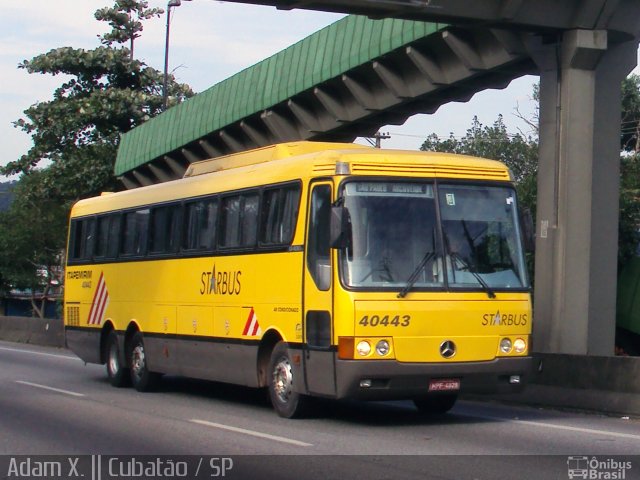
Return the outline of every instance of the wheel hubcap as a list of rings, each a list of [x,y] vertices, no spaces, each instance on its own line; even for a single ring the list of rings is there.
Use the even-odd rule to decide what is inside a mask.
[[[117,349],[115,345],[112,345],[110,349],[109,350],[109,369],[111,374],[113,375],[117,374],[117,373],[119,369],[119,362]]]
[[[136,345],[133,350],[132,355],[132,363],[131,367],[134,373],[137,377],[141,376],[144,370],[145,366],[145,354],[142,345]]]
[[[290,362],[287,357],[282,357],[276,364],[273,371],[273,388],[277,398],[280,402],[284,403],[288,402],[292,392],[292,371]]]

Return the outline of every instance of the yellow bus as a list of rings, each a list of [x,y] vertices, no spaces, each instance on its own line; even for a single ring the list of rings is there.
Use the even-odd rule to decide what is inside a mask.
[[[524,387],[530,371],[531,298],[523,251],[523,236],[510,171],[500,162],[450,154],[383,150],[348,144],[297,142],[267,147],[191,164],[183,179],[79,201],[71,211],[65,287],[65,328],[68,347],[87,363],[103,363],[113,386],[132,384],[139,391],[154,389],[161,375],[168,374],[267,388],[276,413],[284,417],[300,416],[311,408],[313,397],[368,399],[412,399],[420,411],[447,412],[454,404],[459,393],[517,392]]]

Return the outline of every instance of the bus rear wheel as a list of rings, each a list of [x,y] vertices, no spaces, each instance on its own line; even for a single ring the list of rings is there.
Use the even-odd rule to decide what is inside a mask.
[[[293,374],[293,369],[286,342],[279,342],[272,352],[269,367],[269,394],[272,405],[279,416],[286,418],[298,418],[308,413],[311,400],[308,396],[295,392],[293,388],[294,381]]]
[[[142,332],[136,332],[129,343],[129,353],[128,355],[131,381],[135,389],[141,392],[153,391],[158,385],[160,378],[160,374],[149,371],[147,361]]]
[[[106,365],[107,375],[112,386],[117,387],[125,387],[130,385],[130,375],[129,370],[122,364],[117,334],[114,330],[111,330],[107,336],[106,345]]]
[[[425,414],[444,414],[453,408],[457,400],[457,394],[440,394],[438,395],[432,395],[413,399],[414,404],[420,413]]]

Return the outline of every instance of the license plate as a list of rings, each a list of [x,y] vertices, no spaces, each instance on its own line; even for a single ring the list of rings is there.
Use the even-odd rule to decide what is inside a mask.
[[[437,380],[431,380],[429,383],[429,392],[442,391],[456,391],[460,389],[460,379],[439,379]]]

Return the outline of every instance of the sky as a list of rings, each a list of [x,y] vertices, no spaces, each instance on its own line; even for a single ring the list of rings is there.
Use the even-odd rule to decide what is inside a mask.
[[[237,4],[210,0],[183,0],[181,7],[172,9],[169,68],[179,81],[189,84],[196,92],[200,92],[340,19],[343,15],[303,10],[280,11],[273,7]],[[64,81],[61,77],[28,73],[17,64],[55,48],[66,46],[91,49],[99,45],[98,35],[109,31],[108,23],[95,21],[94,12],[100,8],[113,5],[112,0],[21,0],[12,2],[4,2],[0,19],[0,143],[2,147],[0,165],[18,159],[31,145],[30,137],[11,124],[23,116],[23,111],[36,102],[50,100],[54,89]],[[488,90],[478,93],[468,103],[450,103],[431,115],[416,115],[401,126],[387,126],[380,130],[391,134],[391,139],[382,141],[384,148],[418,149],[428,134],[464,136],[475,114],[483,124],[490,125],[502,114],[509,131],[529,133],[529,127],[516,117],[516,107],[527,117],[532,117],[535,106],[531,99],[532,87],[538,77],[528,76],[514,80],[505,90]],[[135,42],[135,57],[159,70],[163,70],[166,20],[164,16],[145,22],[142,37]],[[166,1],[149,0],[149,7],[166,8]]]

